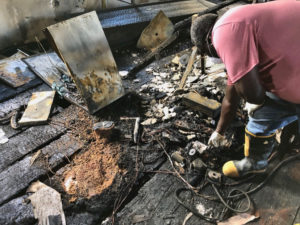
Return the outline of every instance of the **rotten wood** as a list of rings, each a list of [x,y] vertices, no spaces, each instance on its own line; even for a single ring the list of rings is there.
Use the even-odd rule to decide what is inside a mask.
[[[53,117],[49,125],[31,127],[20,134],[11,138],[7,143],[1,145],[0,154],[0,171],[2,171],[7,167],[31,152],[43,146],[65,133],[67,129],[64,124],[66,119],[71,120],[75,119],[78,115],[74,115],[73,111],[75,106],[71,106],[65,110],[61,113]]]
[[[57,140],[52,142],[40,150],[41,152],[37,159],[31,164],[32,159],[36,154],[32,154],[17,162],[0,173],[0,205],[9,200],[19,193],[26,189],[31,182],[41,177],[46,175],[63,162],[67,162],[67,158],[69,158],[83,147],[83,143],[80,141],[72,137],[71,134],[65,134]]]

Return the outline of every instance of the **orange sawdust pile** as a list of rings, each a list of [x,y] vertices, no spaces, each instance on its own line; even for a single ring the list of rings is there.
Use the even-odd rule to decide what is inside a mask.
[[[89,198],[100,193],[105,189],[111,186],[117,174],[122,172],[119,168],[117,163],[119,158],[120,144],[116,143],[107,143],[106,140],[98,136],[92,129],[92,120],[88,114],[84,110],[79,110],[78,115],[78,119],[71,125],[71,131],[78,134],[81,139],[85,139],[90,141],[85,152],[76,156],[73,161],[72,166],[64,174],[63,187],[68,194],[72,196],[71,201],[75,201],[77,197],[84,197]]]

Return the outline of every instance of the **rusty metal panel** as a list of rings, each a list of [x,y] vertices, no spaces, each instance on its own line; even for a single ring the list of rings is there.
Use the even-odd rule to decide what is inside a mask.
[[[116,100],[124,95],[124,91],[121,79],[118,72],[117,67],[100,22],[95,11],[88,13],[48,27],[47,29],[54,43],[59,54],[68,67],[75,83],[87,105],[90,113],[95,113],[100,109]]]
[[[137,46],[139,48],[145,48],[149,50],[154,49],[160,44],[164,41],[171,37],[174,31],[174,26],[170,19],[165,15],[163,11],[160,11],[153,19],[150,23],[144,30],[141,35],[138,41]]]
[[[35,75],[21,59],[26,57],[27,55],[21,52],[19,52],[8,58],[4,59],[0,61],[0,80],[12,87],[15,88],[19,87],[35,79],[36,77]]]
[[[43,123],[47,121],[50,114],[51,109],[53,102],[55,94],[55,91],[45,91],[43,92],[37,92],[33,93],[31,98],[24,113],[22,117],[18,123],[21,125],[32,125],[39,124]]]
[[[85,104],[77,90],[69,90],[67,85],[63,82],[61,77],[61,73],[68,74],[68,70],[66,66],[63,62],[58,56],[55,52],[32,56],[22,60],[30,67],[33,72],[37,75],[46,83],[51,87],[59,87],[63,88],[64,92],[62,93],[58,92],[68,101],[82,108],[87,111],[87,108]]]

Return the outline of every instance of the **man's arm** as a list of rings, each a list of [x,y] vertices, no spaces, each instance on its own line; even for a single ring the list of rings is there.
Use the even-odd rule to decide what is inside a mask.
[[[258,105],[260,105],[264,103],[265,95],[265,90],[262,86],[259,79],[259,72],[257,67],[256,65],[253,69],[235,83],[234,85],[239,96],[243,98],[246,102]]]
[[[216,131],[217,132],[222,135],[224,135],[226,129],[234,118],[236,114],[236,112],[240,99],[240,98],[238,95],[234,85],[227,85],[226,90],[225,96],[222,102],[221,113],[220,119],[217,126]]]

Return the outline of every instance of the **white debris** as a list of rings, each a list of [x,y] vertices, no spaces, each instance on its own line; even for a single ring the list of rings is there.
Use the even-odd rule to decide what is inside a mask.
[[[122,79],[128,78],[127,77],[129,72],[127,71],[119,71],[119,74]]]
[[[175,112],[171,112],[175,110],[173,109],[170,110],[168,107],[164,107],[163,110],[164,115],[162,119],[163,121],[167,120],[176,116],[176,113]]]
[[[187,79],[186,83],[192,83],[198,80],[200,78],[197,76],[188,76]]]
[[[161,72],[160,75],[161,78],[167,78],[168,77],[168,73],[164,72]]]
[[[145,126],[150,125],[152,125],[156,123],[157,121],[157,119],[155,118],[150,118],[146,120],[141,123],[141,124]]]
[[[177,73],[173,75],[172,79],[173,81],[177,81],[180,80],[180,74]]]
[[[9,140],[6,136],[5,132],[0,128],[0,144],[3,144],[8,142]]]
[[[153,72],[153,68],[152,67],[148,67],[148,69],[147,67],[145,71],[148,73],[152,73]]]
[[[201,215],[205,215],[207,213],[205,207],[200,203],[196,205],[196,208]]]
[[[179,62],[180,58],[177,54],[172,60],[171,62],[174,64],[179,65]]]
[[[194,134],[190,135],[188,135],[187,138],[189,140],[193,139],[197,136]]]

